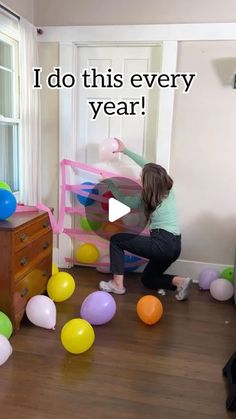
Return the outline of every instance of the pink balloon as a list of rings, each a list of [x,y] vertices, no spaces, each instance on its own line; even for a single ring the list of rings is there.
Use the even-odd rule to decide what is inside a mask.
[[[114,150],[115,151],[119,150],[118,149],[118,143],[114,138],[110,138],[105,140],[104,141],[100,147],[100,159],[103,161],[111,160],[115,158]]]
[[[231,282],[227,280],[222,278],[218,278],[211,283],[210,288],[210,292],[213,298],[220,301],[224,301],[228,300],[232,297],[233,297],[234,292],[234,288]]]
[[[56,307],[53,301],[49,297],[42,295],[36,295],[29,300],[26,307],[26,313],[28,318],[34,325],[48,329],[55,329],[56,321]]]
[[[13,351],[12,347],[8,340],[5,336],[1,335],[0,336],[0,366],[4,364],[8,359],[11,355]]]

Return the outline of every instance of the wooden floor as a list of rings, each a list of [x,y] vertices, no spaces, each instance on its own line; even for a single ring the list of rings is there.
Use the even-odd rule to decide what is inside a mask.
[[[225,408],[227,389],[226,381],[222,376],[222,368],[228,358],[236,348],[236,312],[232,302],[222,303],[212,300],[207,292],[200,292],[195,286],[190,302],[177,302],[172,292],[161,298],[164,306],[164,316],[160,323],[154,326],[145,326],[136,316],[136,303],[141,296],[148,293],[142,286],[137,275],[130,275],[127,281],[128,294],[115,297],[117,304],[117,314],[109,324],[95,327],[96,338],[94,346],[87,352],[81,355],[71,355],[64,350],[60,342],[60,330],[67,321],[79,316],[81,303],[88,294],[96,289],[100,279],[109,277],[87,268],[74,268],[71,272],[78,281],[76,291],[70,300],[57,304],[58,314],[56,331],[50,331],[36,327],[26,321],[18,332],[11,340],[14,351],[7,363],[0,367],[0,419],[43,419],[47,418],[80,419],[146,418],[169,419],[202,419],[235,417],[235,413],[228,413]]]

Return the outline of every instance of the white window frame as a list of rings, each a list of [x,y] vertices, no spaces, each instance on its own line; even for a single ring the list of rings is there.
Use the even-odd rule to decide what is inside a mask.
[[[19,34],[18,21],[14,18],[9,17],[4,14],[0,13],[0,40],[12,46],[13,50],[13,69],[12,73],[14,74],[13,81],[14,102],[13,103],[13,115],[11,118],[0,115],[0,124],[9,124],[14,126],[12,127],[17,127],[18,137],[18,166],[20,172],[19,150],[20,145],[19,136],[20,112],[20,99],[19,76]],[[20,197],[20,183],[19,186],[19,190],[13,193],[18,201]],[[18,184],[20,181],[20,173],[19,172],[18,180]],[[16,166],[17,161],[13,161],[13,165]],[[6,70],[6,68],[0,65],[0,68]]]

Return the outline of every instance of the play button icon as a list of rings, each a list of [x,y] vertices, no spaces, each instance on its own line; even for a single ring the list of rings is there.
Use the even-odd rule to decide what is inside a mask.
[[[142,205],[137,204],[142,194],[142,189],[139,183],[125,177],[113,177],[95,184],[87,180],[87,185],[82,190],[86,196],[79,195],[77,200],[82,208],[79,209],[85,212],[81,216],[75,218],[74,227],[80,229],[84,234],[88,234],[88,242],[91,235],[94,233],[101,238],[106,240],[110,240],[111,236],[118,233],[130,233],[132,236],[142,234],[146,227],[147,221]]]
[[[110,198],[109,201],[109,205],[108,216],[109,222],[113,222],[116,221],[126,215],[130,213],[131,209],[126,205],[122,203],[114,198]]]

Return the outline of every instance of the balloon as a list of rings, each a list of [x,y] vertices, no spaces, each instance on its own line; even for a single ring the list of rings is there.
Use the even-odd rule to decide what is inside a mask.
[[[95,201],[95,200],[79,194],[76,195],[79,202],[86,207],[92,205]],[[82,191],[87,192],[87,194],[93,193],[92,194],[98,195],[98,190],[96,189],[87,188],[83,188]],[[84,185],[94,185],[94,183],[90,182],[85,182],[81,184]]]
[[[107,199],[107,202],[101,202],[101,207],[102,205],[103,210],[107,212],[109,208],[109,201],[108,203],[109,198],[114,198],[114,194],[113,196],[112,192],[108,191],[104,193],[103,196],[103,197]]]
[[[48,329],[55,329],[56,321],[56,307],[53,301],[49,297],[42,295],[36,295],[29,300],[26,306],[26,314],[28,318],[34,325]]]
[[[12,192],[12,191],[9,185],[3,181],[0,181],[0,189],[5,189],[11,192]]]
[[[209,290],[210,288],[211,283],[218,278],[219,274],[219,272],[215,269],[209,268],[207,268],[202,271],[201,272],[198,278],[198,282],[199,288],[205,290]]]
[[[234,294],[234,288],[231,282],[226,280],[222,278],[219,278],[217,279],[211,283],[210,288],[210,292],[213,298],[214,298],[219,301],[225,301],[231,298]]]
[[[8,340],[12,334],[13,330],[13,327],[11,321],[7,315],[6,315],[2,312],[0,312],[0,335],[4,335]]]
[[[89,220],[85,218],[85,217],[80,219],[80,225],[83,230],[88,231],[96,231],[101,228],[102,222]]]
[[[114,316],[116,312],[116,303],[114,299],[111,295],[106,292],[102,291],[95,291],[87,296],[83,302],[81,308],[80,314],[82,318],[86,320],[93,325],[101,325],[106,323],[110,321]]]
[[[63,272],[59,272],[51,276],[47,284],[47,291],[48,295],[53,301],[57,302],[61,302],[66,300],[71,297],[74,292],[75,288],[75,283],[74,279],[69,273]]]
[[[149,325],[151,325],[157,323],[161,318],[163,314],[163,307],[161,301],[156,297],[151,295],[148,295],[144,296],[138,301],[137,306],[137,313],[140,319],[145,323]]]
[[[97,265],[96,268],[97,271],[103,273],[110,273],[110,256],[106,255],[107,256],[102,257],[99,262],[103,263],[107,263],[108,264],[107,266]]]
[[[101,144],[99,149],[100,159],[101,161],[105,161],[114,159],[115,157],[114,151],[117,151],[119,147],[118,142],[113,138],[109,138],[105,140]]]
[[[227,268],[226,268],[221,272],[219,276],[224,279],[229,280],[227,281],[233,282],[234,280],[234,271],[233,267],[229,267]]]
[[[82,245],[77,249],[76,254],[76,260],[79,262],[84,263],[91,264],[95,263],[98,259],[100,255],[99,256],[99,252],[96,246],[90,243],[87,243]]]
[[[15,197],[13,193],[6,189],[0,189],[0,220],[4,220],[11,216],[15,211],[17,206],[17,202]]]
[[[87,321],[83,319],[77,318],[78,319],[73,319],[67,322],[63,327],[61,333],[61,341],[64,348],[69,352],[73,354],[78,354],[82,353],[86,351],[93,345],[95,338],[95,334],[93,328]]]
[[[131,255],[125,255],[125,272],[131,272],[136,270],[139,266],[140,265],[136,264],[135,263],[140,261],[141,259],[139,257]],[[135,264],[133,265],[135,266],[128,266],[126,265],[131,263]]]
[[[123,229],[121,226],[114,224],[116,223],[110,222],[106,222],[103,228],[103,230],[104,232],[110,234],[108,233],[113,234],[115,234],[120,232],[124,230]]]
[[[59,272],[59,270],[56,264],[53,262],[52,265],[52,275],[53,275]]]
[[[12,347],[8,340],[5,336],[1,335],[0,336],[0,366],[4,364],[8,359],[11,355],[13,351]]]

